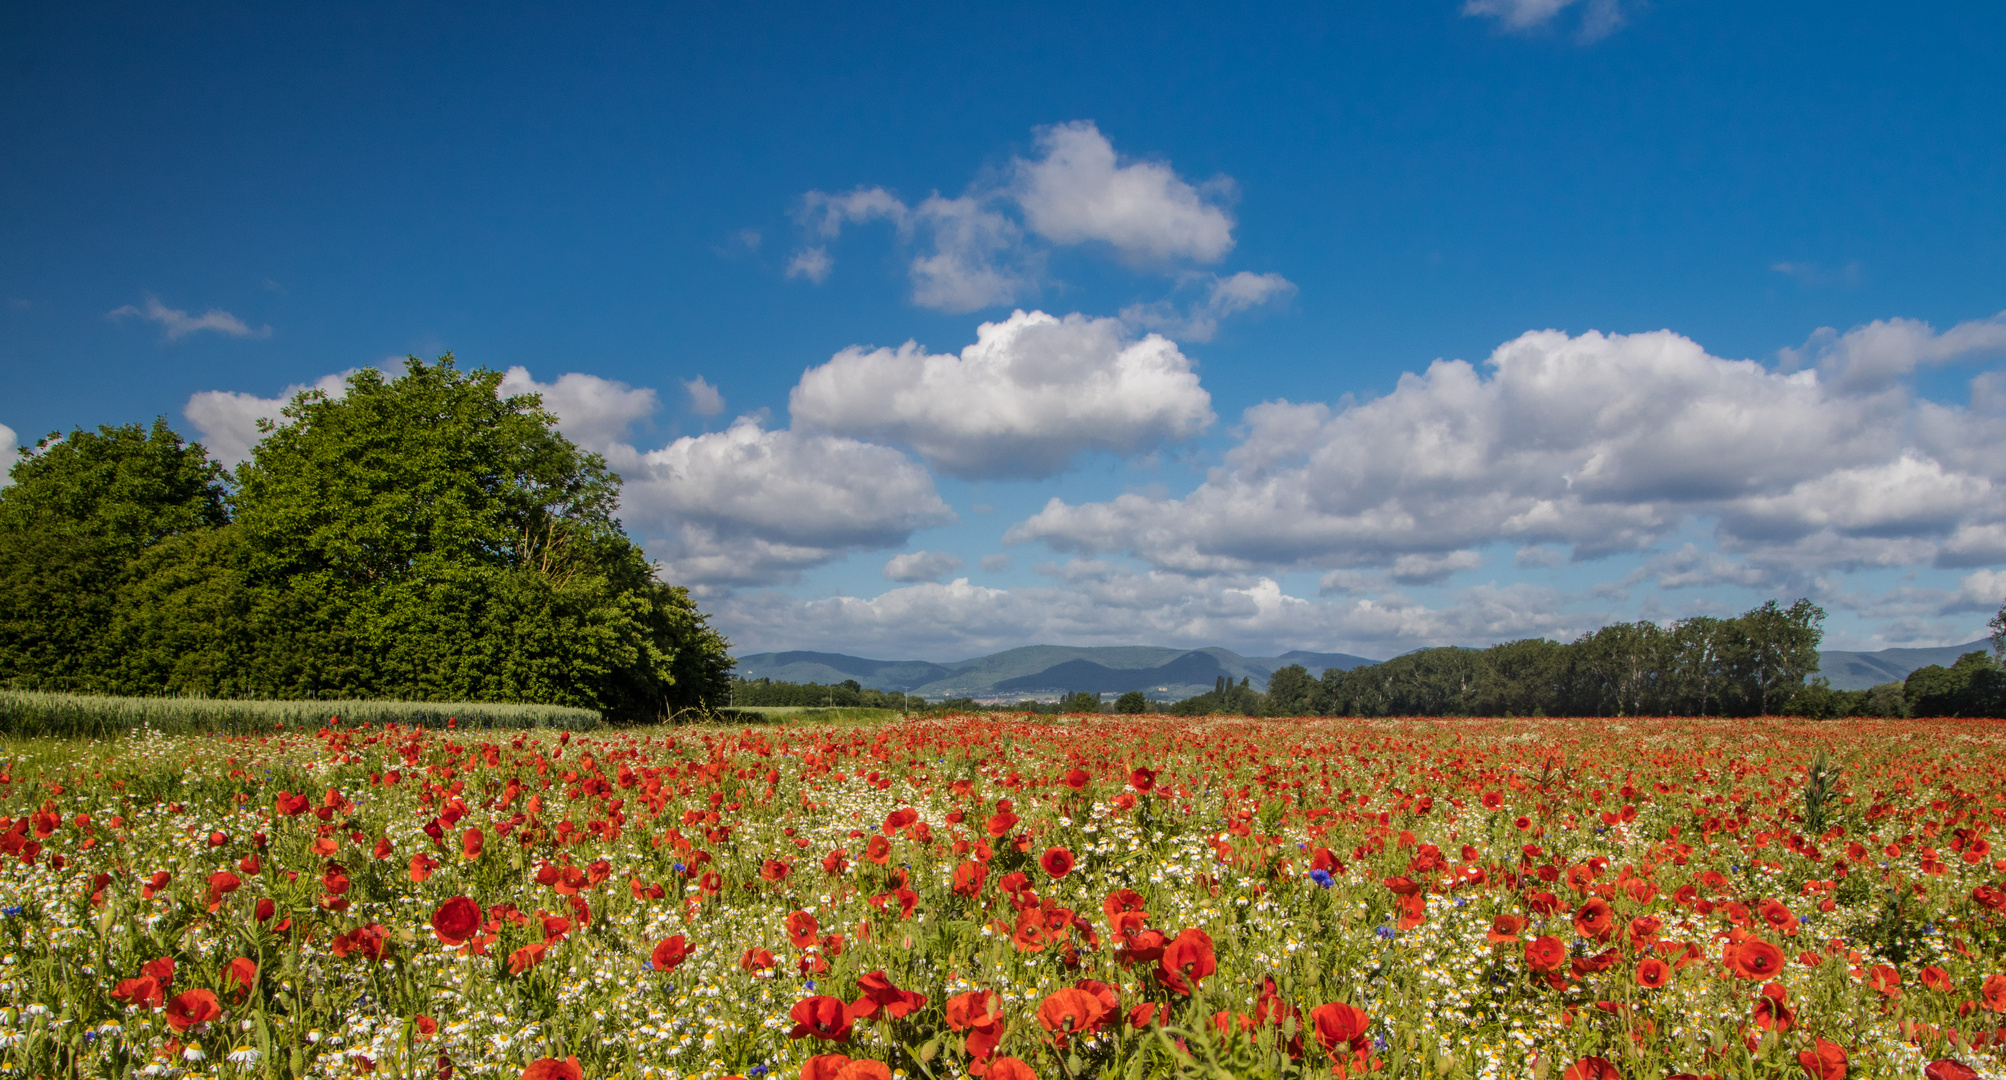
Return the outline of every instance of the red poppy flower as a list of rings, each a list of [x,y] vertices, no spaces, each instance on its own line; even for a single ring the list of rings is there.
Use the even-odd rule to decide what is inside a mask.
[[[819,995],[796,1002],[789,1014],[796,1024],[790,1032],[790,1038],[798,1039],[808,1035],[825,1041],[848,1042],[852,1029],[852,1019],[847,1004],[833,996]]]
[[[1037,1080],[1036,1074],[1030,1066],[1021,1060],[1013,1057],[1001,1057],[990,1063],[986,1076],[988,1080]]]
[[[138,977],[122,980],[115,985],[111,995],[117,1000],[133,1004],[156,1008],[165,1002],[164,990],[155,978],[143,975]]]
[[[1621,1073],[1614,1064],[1603,1058],[1590,1056],[1579,1059],[1565,1070],[1562,1075],[1562,1080],[1622,1080]]]
[[[1063,878],[1074,868],[1075,862],[1074,857],[1070,851],[1063,847],[1056,846],[1047,849],[1040,858],[1040,865],[1048,875],[1055,879]]]
[[[1184,931],[1165,947],[1164,953],[1159,962],[1158,976],[1173,993],[1188,996],[1196,984],[1216,971],[1216,959],[1212,940],[1202,929],[1192,928]]]
[[[684,936],[679,934],[663,940],[656,945],[650,955],[650,962],[654,970],[659,973],[666,973],[675,969],[691,953]]]
[[[1768,980],[1783,969],[1785,962],[1784,954],[1777,946],[1758,938],[1747,938],[1734,948],[1729,956],[1729,966],[1740,978]]]
[[[979,895],[988,875],[987,865],[971,861],[964,861],[955,870],[952,889],[958,895],[971,898]]]
[[[864,856],[868,861],[883,866],[888,860],[891,850],[891,843],[882,835],[872,835],[867,842],[864,851]]]
[[[225,970],[226,978],[242,992],[247,992],[255,988],[257,980],[258,966],[255,961],[248,958],[240,957],[232,960]]]
[[[1672,972],[1670,966],[1655,957],[1642,960],[1636,970],[1636,981],[1639,986],[1653,989],[1662,987],[1669,982]]]
[[[945,1018],[950,1028],[957,1032],[977,1028],[992,1026],[1002,1021],[1002,999],[995,991],[971,991],[949,998],[945,1007]]]
[[[1312,1008],[1310,1015],[1317,1041],[1332,1058],[1342,1061],[1356,1055],[1365,1053],[1369,1046],[1368,1031],[1371,1019],[1363,1010],[1344,1003],[1329,1003]]]
[[[482,919],[481,907],[468,897],[458,896],[448,900],[436,909],[431,919],[431,925],[440,940],[451,947],[461,945],[477,933]]]
[[[213,993],[207,990],[196,989],[182,992],[167,1003],[166,1021],[178,1033],[185,1033],[193,1026],[216,1019],[222,1015],[221,1005]]]
[[[761,879],[771,883],[777,883],[784,880],[791,872],[791,866],[784,861],[768,859],[762,862],[760,873]]]
[[[1546,935],[1527,942],[1524,947],[1526,962],[1531,969],[1544,972],[1557,970],[1566,959],[1566,947],[1557,937]]]
[[[2006,975],[1994,974],[1986,977],[1981,988],[1981,995],[1985,1008],[1996,1013],[2006,1013]]]
[[[1876,965],[1868,970],[1867,982],[1875,990],[1887,997],[1898,997],[1901,993],[1901,977],[1896,969],[1888,965]]]
[[[889,1067],[883,1062],[871,1059],[851,1059],[834,1074],[832,1080],[892,1080]]]
[[[1083,790],[1088,784],[1090,777],[1088,773],[1083,769],[1075,767],[1069,770],[1065,775],[1063,781],[1066,786],[1076,791]]]
[[[532,942],[510,954],[508,964],[510,975],[519,975],[539,965],[544,960],[549,946],[543,942]]]
[[[219,908],[223,897],[241,887],[241,881],[236,874],[226,871],[219,871],[209,876],[208,910],[215,911]]]
[[[1596,896],[1583,902],[1574,914],[1573,925],[1578,935],[1585,939],[1597,941],[1606,940],[1612,932],[1614,917],[1613,910],[1607,901]]]
[[[1105,1003],[1094,995],[1076,988],[1065,988],[1048,995],[1040,1005],[1037,1014],[1038,1021],[1052,1036],[1056,1045],[1061,1048],[1067,1046],[1067,1036],[1098,1031],[1109,1014]]]
[[[1527,920],[1518,916],[1507,914],[1495,916],[1485,938],[1492,943],[1519,941],[1518,934],[1525,926]]]
[[[836,1080],[844,1068],[851,1064],[851,1059],[842,1054],[825,1054],[813,1056],[804,1063],[799,1073],[800,1080]]]
[[[1942,967],[1935,965],[1930,965],[1923,968],[1920,973],[1920,979],[1924,986],[1933,991],[1947,993],[1953,991],[1953,983],[1947,971]]]
[[[870,972],[859,978],[858,985],[862,995],[850,1008],[852,1016],[858,1019],[872,1019],[881,1014],[893,1019],[902,1018],[924,1007],[928,999],[925,995],[900,989],[891,983],[882,970]]]
[[[1844,1080],[1847,1074],[1848,1059],[1843,1047],[1821,1038],[1816,1040],[1814,1049],[1801,1052],[1797,1055],[1797,1060],[1812,1080]]]
[[[463,850],[463,857],[470,860],[477,859],[481,856],[484,847],[485,835],[479,827],[469,827],[463,834],[462,838]]]
[[[1924,1074],[1925,1080],[1979,1080],[1979,1074],[1972,1068],[1954,1059],[1940,1059],[1927,1065]]]
[[[583,1080],[583,1068],[576,1055],[563,1060],[544,1058],[533,1061],[525,1069],[521,1075],[521,1080]]]
[[[787,917],[787,929],[791,943],[797,948],[807,948],[815,943],[819,930],[819,924],[814,916],[804,911],[796,910]]]

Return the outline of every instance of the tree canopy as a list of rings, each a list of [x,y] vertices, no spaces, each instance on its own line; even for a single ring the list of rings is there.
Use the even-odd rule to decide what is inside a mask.
[[[351,376],[339,397],[310,390],[291,401],[225,490],[226,473],[161,423],[47,439],[14,467],[15,486],[0,492],[0,556],[27,556],[0,576],[0,620],[8,629],[0,679],[100,692],[541,702],[599,708],[615,719],[650,719],[721,700],[728,688],[728,648],[681,588],[663,583],[615,517],[621,483],[601,459],[565,440],[536,395],[501,396],[496,371],[460,371],[450,356],[429,364],[412,357],[396,379],[370,368]],[[71,608],[88,609],[83,632],[101,644],[81,654],[58,655]]]

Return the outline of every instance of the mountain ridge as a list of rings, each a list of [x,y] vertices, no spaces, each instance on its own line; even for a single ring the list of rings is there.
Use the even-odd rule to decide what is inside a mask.
[[[749,654],[738,659],[740,677],[792,682],[832,684],[851,679],[882,690],[907,692],[932,698],[961,697],[995,700],[1053,697],[1078,690],[1107,694],[1141,690],[1155,700],[1174,700],[1210,691],[1220,676],[1262,687],[1276,669],[1300,662],[1315,678],[1328,668],[1344,669],[1381,662],[1351,654],[1291,650],[1275,657],[1248,657],[1220,647],[1189,649],[1155,646],[1066,646],[1029,645],[949,663],[918,660],[880,660],[835,653],[801,650]],[[1986,638],[1962,645],[1920,648],[1893,648],[1871,652],[1840,650],[1820,651],[1820,673],[1834,689],[1855,690],[1904,678],[1915,669],[1933,664],[1948,666],[1966,651],[1990,648]]]

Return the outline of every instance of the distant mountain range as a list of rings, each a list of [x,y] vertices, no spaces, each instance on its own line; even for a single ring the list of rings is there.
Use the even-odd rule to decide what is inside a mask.
[[[1051,697],[1082,690],[1105,694],[1140,690],[1155,700],[1177,700],[1213,690],[1219,675],[1263,687],[1274,670],[1300,663],[1316,678],[1327,668],[1345,670],[1379,661],[1348,654],[1293,651],[1274,657],[1246,657],[1221,647],[1188,650],[1143,646],[1075,647],[1036,645],[951,663],[910,660],[876,660],[834,653],[798,651],[750,654],[738,658],[737,674],[745,678],[768,678],[785,682],[834,684],[853,679],[865,686],[922,695],[929,698],[962,697],[995,700]],[[1948,666],[1964,652],[1990,647],[1984,639],[1966,645],[1934,648],[1895,648],[1875,652],[1821,651],[1821,672],[1835,689],[1862,689],[1903,678],[1917,668],[1933,664]]]
[[[1820,651],[1820,672],[1834,689],[1851,690],[1866,689],[1878,684],[1905,679],[1908,674],[1919,668],[1932,665],[1951,666],[1959,656],[1972,651],[1990,651],[1990,640],[1980,639],[1963,645],[1928,648],[1893,648],[1872,652]]]
[[[1024,647],[955,663],[874,660],[839,654],[801,651],[753,654],[737,659],[740,677],[829,684],[853,679],[869,687],[920,694],[933,699],[964,696],[985,699],[1047,698],[1074,691],[1118,693],[1139,689],[1155,700],[1175,700],[1211,691],[1220,675],[1262,686],[1276,669],[1300,663],[1317,676],[1326,668],[1347,669],[1376,661],[1347,654],[1293,651],[1278,657],[1245,657],[1224,648],[1189,650],[1145,646],[1073,647],[1040,645]]]

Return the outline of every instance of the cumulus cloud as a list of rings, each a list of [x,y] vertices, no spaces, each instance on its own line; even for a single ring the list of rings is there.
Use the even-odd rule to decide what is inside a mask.
[[[936,581],[961,568],[964,564],[963,559],[948,552],[930,550],[901,554],[890,559],[883,568],[883,576],[889,580],[901,582],[927,582]]]
[[[714,385],[710,384],[700,375],[682,383],[689,397],[691,411],[701,416],[715,416],[723,411],[725,403],[723,396]]]
[[[1221,645],[1257,656],[1297,648],[1386,657],[1431,643],[1481,643],[1544,634],[1568,639],[1605,621],[1607,613],[1563,614],[1563,597],[1553,590],[1531,586],[1479,586],[1432,607],[1398,596],[1321,601],[1292,595],[1271,577],[1247,576],[1224,581],[1161,571],[1140,571],[1096,560],[1075,560],[1046,570],[1051,584],[1007,589],[977,586],[964,579],[895,588],[871,599],[845,596],[806,600],[764,590],[742,592],[717,600],[713,621],[743,652],[783,648],[855,649],[857,640],[870,641],[879,654],[952,660],[1033,642],[1102,645],[1143,643],[1183,648]]]
[[[231,468],[250,459],[252,448],[264,437],[258,426],[260,421],[281,422],[281,410],[303,391],[316,390],[338,399],[346,393],[346,377],[358,369],[323,376],[311,384],[291,384],[274,397],[266,398],[247,393],[231,391],[203,391],[192,394],[183,408],[183,415],[198,431],[201,442],[211,458]]]
[[[1802,347],[1781,350],[1786,368],[1815,367],[1831,387],[1841,393],[1873,393],[1886,389],[1924,365],[1943,365],[1957,361],[2006,355],[2006,311],[1989,318],[1965,321],[1940,334],[1925,321],[1903,318],[1877,320],[1841,333],[1827,326],[1814,332]]]
[[[1242,271],[1226,277],[1210,277],[1203,298],[1183,308],[1171,301],[1132,305],[1123,309],[1119,315],[1125,323],[1142,328],[1161,331],[1181,340],[1208,342],[1216,333],[1220,320],[1228,316],[1284,301],[1296,295],[1298,288],[1280,274]]]
[[[908,268],[913,303],[940,311],[961,312],[1019,302],[1043,287],[1047,249],[1098,244],[1130,264],[1173,270],[1187,263],[1216,263],[1233,249],[1233,218],[1225,206],[1234,193],[1230,178],[1192,184],[1163,162],[1124,161],[1092,121],[1080,121],[1036,129],[1037,157],[1015,158],[997,178],[978,180],[955,198],[936,193],[914,203],[874,185],[842,193],[808,192],[794,212],[806,239],[787,264],[786,275],[821,283],[834,268],[830,247],[851,225],[888,222],[911,252]],[[1277,276],[1242,273],[1215,280],[1214,295],[1185,319],[1209,328],[1221,316],[1257,306],[1295,288]]]
[[[980,325],[976,342],[958,354],[929,354],[912,341],[896,349],[852,347],[804,374],[788,399],[793,423],[804,428],[909,445],[936,467],[958,477],[1044,477],[1060,472],[1079,454],[1097,449],[1127,455],[1200,434],[1215,417],[1190,361],[1173,342],[1154,334],[1132,340],[1119,320],[1018,311],[1005,320]]]
[[[828,253],[826,247],[818,245],[801,249],[791,257],[786,267],[785,276],[790,279],[798,277],[805,278],[816,284],[824,282],[833,269],[833,259]]]
[[[1224,178],[1198,187],[1184,180],[1167,164],[1152,162],[1121,163],[1110,140],[1089,119],[1037,129],[1036,144],[1044,153],[1040,159],[1014,161],[1015,182],[1009,194],[1019,205],[1031,230],[1059,245],[1105,242],[1129,260],[1157,261],[1182,258],[1209,263],[1224,257],[1233,248],[1233,218],[1219,203],[1233,196],[1232,182]]]
[[[135,318],[160,324],[165,341],[173,341],[194,333],[208,331],[235,337],[269,337],[273,331],[269,325],[254,329],[229,312],[213,308],[198,316],[190,315],[187,311],[168,307],[153,295],[146,295],[143,305],[124,305],[107,313],[107,318],[114,321]]]
[[[4,424],[0,424],[0,488],[12,484],[11,471],[20,456],[19,436],[12,428]]]
[[[901,546],[919,529],[956,520],[924,468],[894,449],[827,434],[765,429],[756,417],[741,417],[725,431],[677,439],[665,448],[644,452],[617,446],[606,456],[625,479],[622,519],[663,562],[667,580],[713,586],[760,584],[792,580],[799,572],[857,551]]]
[[[498,389],[503,395],[540,394],[544,408],[558,417],[558,429],[569,439],[588,450],[604,453],[627,441],[632,425],[652,415],[660,407],[655,390],[631,387],[625,383],[577,372],[561,374],[553,383],[538,383],[522,365],[509,367]]]
[[[1900,386],[1869,394],[1828,384],[1817,367],[1790,373],[1710,356],[1694,342],[1668,331],[1629,335],[1540,331],[1504,344],[1480,368],[1461,361],[1438,361],[1381,399],[1339,407],[1274,401],[1246,410],[1246,436],[1196,490],[1181,499],[1128,494],[1110,501],[1070,504],[1058,499],[1007,532],[1005,543],[1040,542],[1063,552],[1127,552],[1159,568],[1195,573],[1297,568],[1395,567],[1495,543],[1568,545],[1576,558],[1651,548],[1691,520],[1712,520],[1719,546],[1770,572],[1926,563],[1955,538],[1969,552],[1990,551],[1991,528],[2006,520],[2006,461],[1996,454],[2001,419],[1915,398]]]
[[[1578,3],[1584,4],[1577,32],[1579,39],[1585,43],[1599,40],[1621,28],[1626,19],[1620,0],[1466,0],[1462,8],[1463,15],[1495,18],[1505,28],[1515,31],[1526,31],[1552,23],[1562,12]]]

